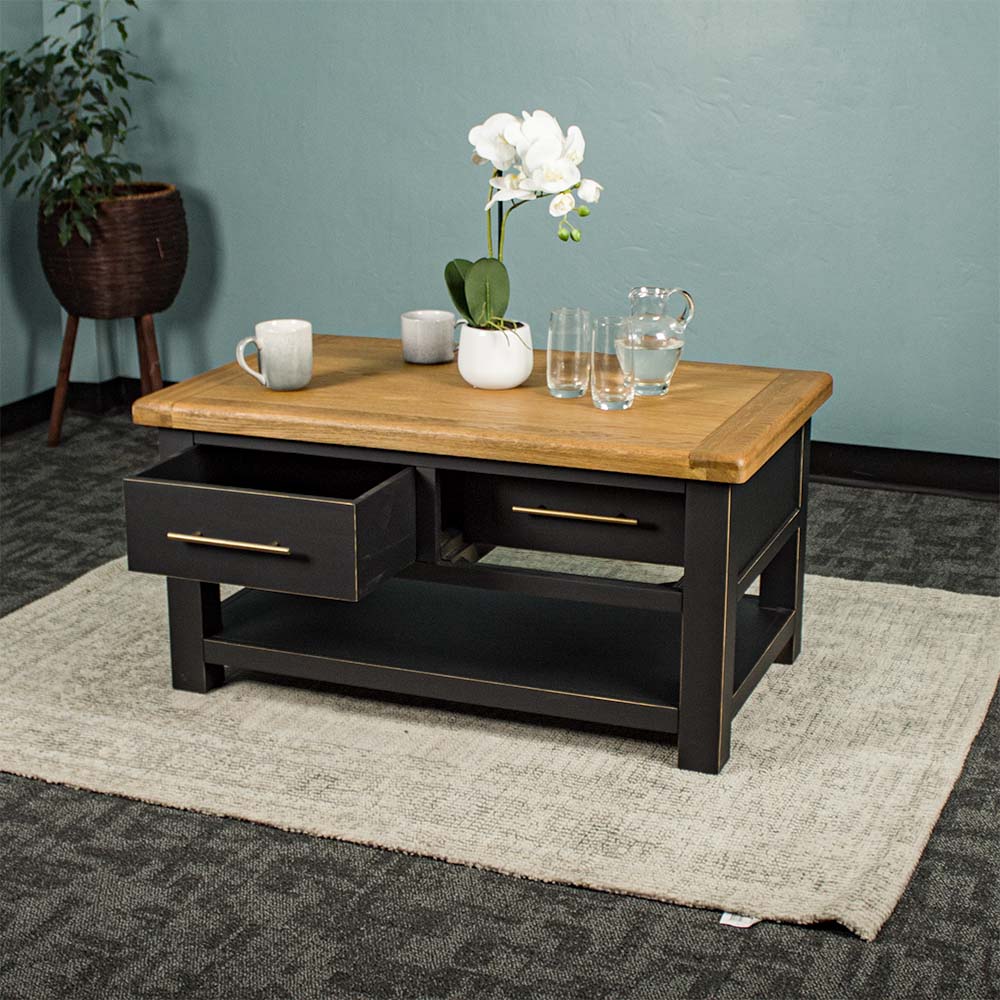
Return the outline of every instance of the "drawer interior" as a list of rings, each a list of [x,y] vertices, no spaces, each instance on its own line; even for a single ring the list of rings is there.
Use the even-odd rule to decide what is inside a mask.
[[[400,470],[402,466],[297,454],[198,445],[138,474],[133,478],[222,488],[348,500],[357,500]]]

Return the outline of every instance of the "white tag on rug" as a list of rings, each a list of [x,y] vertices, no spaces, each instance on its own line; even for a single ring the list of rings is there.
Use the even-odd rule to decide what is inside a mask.
[[[748,916],[726,912],[723,913],[720,919],[720,924],[740,928],[748,928],[760,922],[760,918],[756,918]]]

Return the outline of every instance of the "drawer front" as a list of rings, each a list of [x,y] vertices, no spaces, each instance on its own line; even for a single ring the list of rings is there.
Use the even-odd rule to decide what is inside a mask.
[[[174,577],[240,585],[253,588],[357,601],[384,579],[410,564],[415,557],[415,538],[412,470],[406,469],[355,502],[133,478],[125,482],[125,498],[129,568]]]
[[[466,541],[635,561],[674,564],[682,561],[684,529],[683,494],[557,481],[486,475],[469,475],[464,479],[462,506],[463,531]]]

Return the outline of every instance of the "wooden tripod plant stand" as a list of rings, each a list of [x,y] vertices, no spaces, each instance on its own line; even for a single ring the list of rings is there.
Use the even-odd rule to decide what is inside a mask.
[[[54,394],[48,434],[48,446],[53,447],[60,443],[62,427],[66,406],[70,373],[80,316],[68,314],[60,356],[57,382]],[[152,313],[134,317],[139,366],[141,396],[163,388],[163,384],[154,323]]]

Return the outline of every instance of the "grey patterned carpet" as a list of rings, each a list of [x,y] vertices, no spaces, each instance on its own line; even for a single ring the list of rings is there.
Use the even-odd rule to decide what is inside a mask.
[[[9,1000],[172,997],[237,998],[582,998],[955,997],[973,999],[999,996],[1000,840],[994,805],[1000,798],[1000,709],[996,701],[904,898],[876,942],[867,944],[836,928],[762,924],[744,931],[721,927],[715,913],[521,880],[426,860],[0,775],[0,999]],[[0,469],[0,609],[4,614],[123,552],[119,478],[153,459],[153,437],[120,415],[99,419],[70,416],[62,448],[47,450],[41,426],[4,439]],[[990,503],[817,485],[812,488],[809,572],[981,593],[998,594],[997,507]]]

